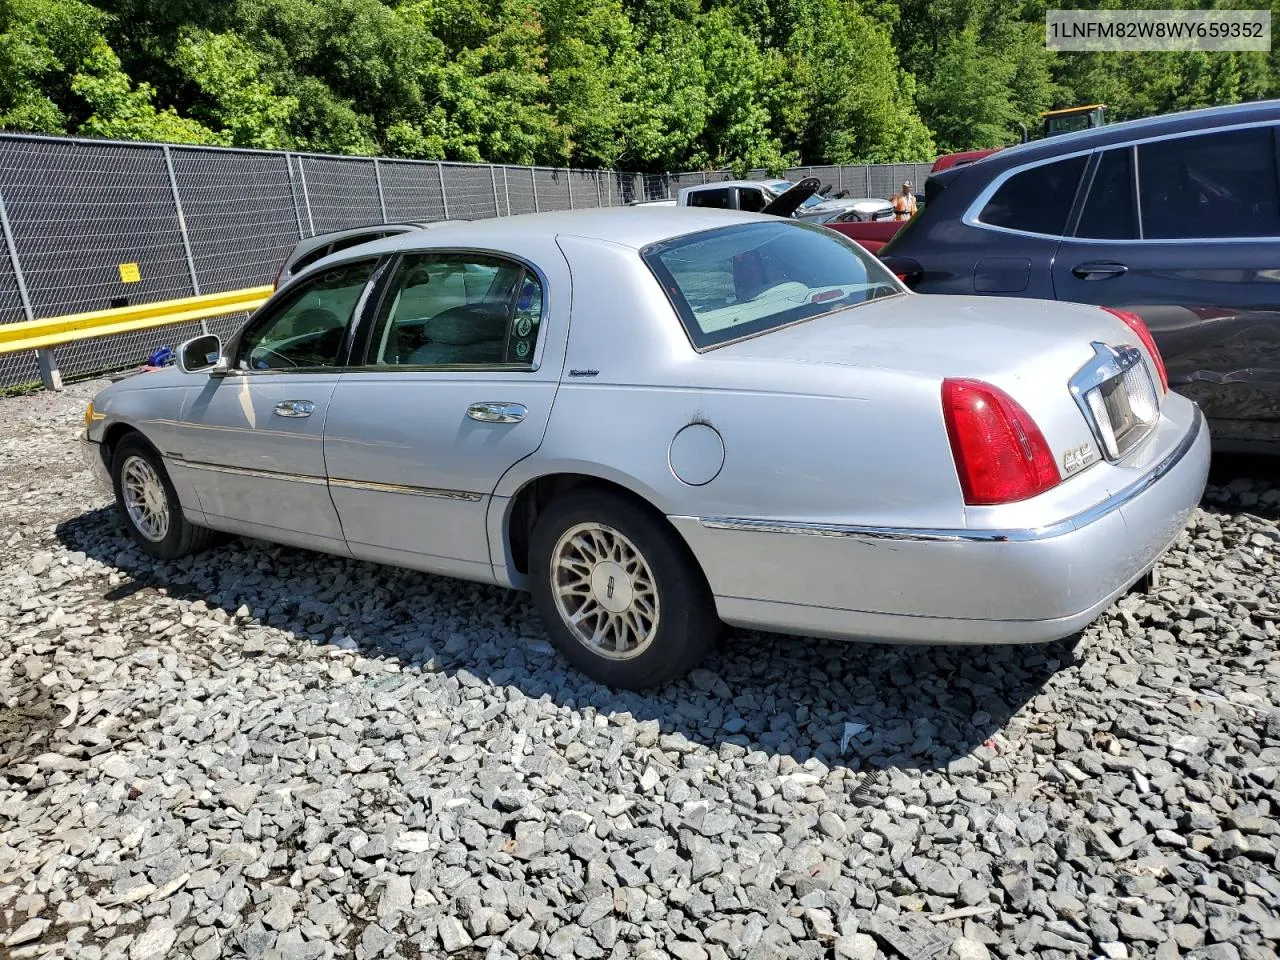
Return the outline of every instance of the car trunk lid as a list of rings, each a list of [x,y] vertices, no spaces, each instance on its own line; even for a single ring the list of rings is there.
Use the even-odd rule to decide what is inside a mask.
[[[1135,336],[1120,320],[1098,308],[1036,300],[912,295],[874,301],[719,348],[712,355],[727,362],[773,361],[849,368],[848,378],[839,378],[855,396],[858,389],[857,367],[879,368],[930,379],[971,378],[995,385],[1025,406],[1046,434],[1068,473],[1106,456],[1109,460],[1122,457],[1141,441],[1158,415],[1160,399],[1149,364]]]

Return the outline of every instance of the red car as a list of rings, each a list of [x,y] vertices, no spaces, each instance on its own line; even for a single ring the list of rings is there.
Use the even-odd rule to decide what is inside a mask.
[[[931,174],[956,166],[967,165],[997,152],[1001,149],[1000,147],[960,152],[943,155],[938,157],[931,169]]]
[[[907,221],[888,219],[868,222],[831,222],[824,224],[827,228],[843,234],[855,240],[869,252],[875,254],[890,240]]]

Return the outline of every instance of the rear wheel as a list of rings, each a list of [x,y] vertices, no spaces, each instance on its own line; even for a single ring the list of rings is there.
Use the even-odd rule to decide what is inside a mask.
[[[705,655],[720,627],[706,580],[685,545],[663,520],[641,505],[609,491],[590,490],[571,493],[549,505],[537,519],[531,540],[530,570],[535,601],[555,645],[574,666],[594,679],[615,687],[640,690],[684,675]]]
[[[215,531],[189,523],[185,517],[175,491],[159,455],[140,435],[130,434],[119,441],[113,453],[112,476],[118,511],[122,522],[132,538],[146,553],[161,559],[171,560],[202,550],[211,544],[216,536]]]

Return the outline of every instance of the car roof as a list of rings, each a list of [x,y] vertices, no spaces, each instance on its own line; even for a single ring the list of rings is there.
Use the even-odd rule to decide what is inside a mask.
[[[705,230],[751,221],[783,223],[788,221],[773,216],[708,208],[654,205],[643,207],[630,206],[528,214],[440,225],[430,231],[406,233],[350,248],[364,255],[386,253],[426,246],[437,247],[457,246],[502,249],[504,238],[563,236],[575,236],[639,249],[651,244]]]
[[[1222,107],[1213,107],[1168,114],[1122,122],[1059,135],[1005,148],[983,160],[981,166],[987,170],[1003,169],[1030,161],[1151,137],[1191,132],[1253,122],[1275,121],[1280,118],[1280,100],[1268,100]]]
[[[781,179],[757,180],[742,180],[713,181],[703,184],[695,184],[681,189],[720,188],[742,186],[767,186],[772,187],[776,185],[791,182]]]

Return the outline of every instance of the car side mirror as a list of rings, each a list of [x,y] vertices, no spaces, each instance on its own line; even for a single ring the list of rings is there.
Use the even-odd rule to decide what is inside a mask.
[[[216,372],[219,368],[226,370],[226,364],[222,357],[222,346],[219,336],[208,334],[188,340],[179,347],[178,364],[181,370],[188,373],[206,371]]]

